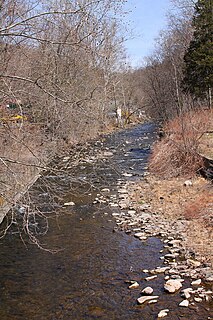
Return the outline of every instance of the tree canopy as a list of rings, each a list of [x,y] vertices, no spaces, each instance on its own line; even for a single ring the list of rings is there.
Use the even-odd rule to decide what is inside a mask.
[[[198,0],[195,6],[195,11],[193,19],[193,23],[194,31],[193,38],[186,53],[184,57],[185,64],[184,73],[183,85],[184,91],[188,91],[196,97],[205,97],[207,93],[210,99],[211,91],[213,84],[213,0]]]

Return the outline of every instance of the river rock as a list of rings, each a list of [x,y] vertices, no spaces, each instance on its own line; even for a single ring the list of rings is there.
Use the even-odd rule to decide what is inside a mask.
[[[198,267],[201,265],[201,262],[190,259],[188,259],[187,262],[189,265],[193,265],[192,266],[197,268]]]
[[[164,288],[165,290],[170,293],[173,293],[179,290],[182,286],[182,284],[180,280],[169,280],[165,283]]]
[[[142,290],[142,294],[147,295],[151,295],[153,292],[153,288],[151,287],[147,287]]]
[[[191,289],[193,288],[187,288],[182,291],[182,296],[187,299],[189,299],[191,295],[190,296],[190,292],[194,291]]]
[[[154,271],[154,273],[159,274],[159,273],[163,273],[171,268],[168,267],[158,267],[152,271]]]
[[[155,276],[146,277],[145,280],[148,281],[152,280],[158,277],[156,276],[158,275],[153,275]]]
[[[168,315],[169,309],[163,309],[165,310],[161,310],[158,314],[158,318],[162,318]]]
[[[189,305],[189,301],[187,300],[183,300],[179,305],[179,306],[184,307],[188,307]]]
[[[137,299],[137,300],[139,304],[142,304],[146,302],[147,301],[151,300],[155,300],[159,298],[159,296],[143,296]]]
[[[192,286],[196,286],[201,284],[201,279],[197,279],[199,280],[192,281],[191,284]]]
[[[140,232],[136,233],[133,235],[137,238],[143,237],[144,235],[144,233]]]
[[[210,276],[205,279],[207,282],[213,282],[213,276]]]
[[[149,300],[148,302],[149,304],[153,304],[158,302],[158,300],[154,299],[156,300]]]
[[[193,185],[193,184],[191,180],[187,180],[184,182],[184,186],[188,186],[186,187],[191,186]]]
[[[202,302],[202,298],[198,297],[196,297],[193,299],[197,302]]]
[[[113,152],[108,151],[104,151],[103,154],[104,157],[109,157],[113,156]]]
[[[64,206],[74,206],[75,204],[75,203],[71,201],[72,202],[68,202],[64,203]]]
[[[138,286],[140,286],[138,282],[135,282],[129,286],[129,289],[136,289],[140,287]]]

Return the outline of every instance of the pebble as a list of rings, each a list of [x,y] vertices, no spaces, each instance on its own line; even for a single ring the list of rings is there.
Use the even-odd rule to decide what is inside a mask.
[[[137,238],[143,237],[144,235],[144,233],[140,232],[136,233],[133,235]]]
[[[184,182],[184,186],[192,186],[193,184],[191,180],[187,180]]]
[[[151,295],[153,292],[154,291],[152,287],[147,287],[142,290],[142,294],[147,295]]]
[[[158,314],[158,318],[162,318],[168,315],[169,309],[163,309],[165,310],[161,310]]]
[[[159,298],[159,296],[143,296],[137,299],[137,300],[139,304],[142,304],[146,302],[147,301],[151,300],[155,300]]]
[[[149,304],[153,304],[158,302],[158,300],[152,300],[148,301]]]
[[[165,290],[170,293],[173,293],[179,290],[182,286],[182,284],[180,280],[169,280],[165,283],[164,288]]]
[[[68,202],[64,203],[64,206],[74,206],[75,204],[75,203],[71,201],[72,202]]]
[[[155,276],[146,277],[145,280],[148,281],[152,280],[158,277],[156,276],[158,275],[153,275]]]
[[[201,283],[201,279],[197,279],[199,280],[192,281],[191,284],[193,286],[200,285]]]
[[[187,300],[183,300],[179,305],[179,306],[184,307],[188,307],[189,305],[189,301]]]
[[[197,302],[202,302],[202,298],[198,298],[196,297],[193,299]]]
[[[138,286],[140,286],[138,282],[134,282],[133,284],[129,286],[129,289],[136,289],[140,287]]]
[[[190,292],[194,291],[191,289],[193,288],[187,288],[182,291],[182,296],[187,299],[189,299],[191,295],[190,296]]]

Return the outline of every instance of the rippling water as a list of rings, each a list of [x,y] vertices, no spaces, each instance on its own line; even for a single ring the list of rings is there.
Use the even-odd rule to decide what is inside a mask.
[[[64,209],[58,207],[58,216],[49,220],[49,232],[40,240],[49,248],[58,248],[62,249],[56,254],[52,254],[29,244],[25,247],[18,234],[9,233],[0,243],[0,320],[67,320],[100,319],[107,320],[118,319],[155,320],[159,311],[166,308],[170,309],[169,315],[164,319],[192,319],[197,320],[212,319],[210,305],[205,303],[187,308],[178,308],[178,303],[182,300],[179,295],[168,295],[163,292],[163,274],[149,283],[143,279],[148,275],[143,273],[141,269],[150,269],[161,265],[160,252],[162,244],[159,238],[151,238],[143,243],[133,237],[121,232],[114,232],[114,221],[110,215],[112,211],[109,207],[92,203],[100,188],[109,187],[112,194],[116,195],[117,183],[125,180],[121,173],[130,172],[134,175],[129,179],[135,179],[143,174],[150,150],[149,146],[154,139],[154,126],[146,124],[110,136],[102,145],[96,144],[96,157],[100,148],[113,151],[114,155],[108,159],[96,161],[97,156],[92,163],[85,162],[68,170],[74,180],[70,182],[70,177],[50,177],[58,187],[59,194],[61,189],[66,190],[64,201],[74,201],[77,205]],[[141,289],[150,284],[154,289],[154,294],[160,296],[158,304],[138,306],[136,301],[140,294]],[[39,181],[32,191],[36,195],[35,199],[39,200],[41,209],[45,207],[46,187],[39,185]],[[137,280],[140,284],[140,289],[134,290],[128,290],[128,280]]]

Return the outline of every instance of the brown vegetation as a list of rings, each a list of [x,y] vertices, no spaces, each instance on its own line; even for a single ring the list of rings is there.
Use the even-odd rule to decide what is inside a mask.
[[[212,129],[213,125],[213,110],[200,110],[187,113],[168,122],[164,125],[163,130],[166,136],[155,144],[150,161],[150,171],[164,178],[169,177],[175,177],[185,175],[192,176],[197,173],[198,170],[202,168],[203,164],[202,156],[199,153],[201,139],[205,132]]]

